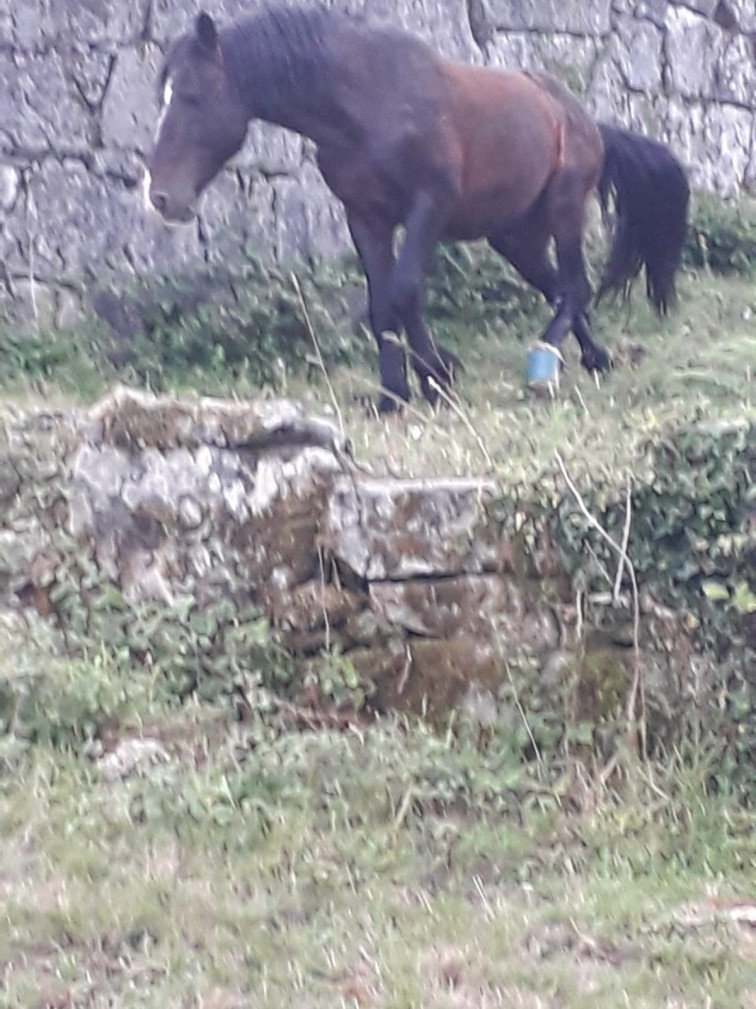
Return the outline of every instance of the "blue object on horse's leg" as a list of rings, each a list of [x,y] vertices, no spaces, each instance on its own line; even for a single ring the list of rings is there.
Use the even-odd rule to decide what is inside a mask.
[[[551,392],[558,388],[560,372],[563,365],[563,359],[559,349],[549,344],[538,342],[529,352],[527,358],[527,384],[530,389],[537,391],[545,390]]]

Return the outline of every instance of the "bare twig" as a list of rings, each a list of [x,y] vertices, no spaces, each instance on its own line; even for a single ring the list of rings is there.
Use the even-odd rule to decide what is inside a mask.
[[[338,421],[340,431],[343,441],[346,437],[343,416],[332,384],[329,377],[318,341],[310,316],[305,298],[298,277],[292,272],[290,276],[299,300],[307,330],[313,344],[319,366],[323,374]]]
[[[290,718],[299,726],[305,729],[320,730],[324,728],[347,729],[368,725],[371,720],[368,716],[351,708],[339,709],[334,705],[329,707],[319,708],[297,704],[281,698],[274,697],[270,699],[281,716]]]
[[[430,374],[428,380],[430,386],[435,389],[461,420],[470,432],[475,440],[483,456],[490,471],[494,472],[494,463],[480,435],[458,403]]]
[[[588,408],[585,400],[579,388],[575,385],[574,391],[581,407],[586,415],[590,417],[590,412]]]
[[[392,832],[395,836],[401,827],[408,811],[413,797],[414,787],[411,783],[405,791],[393,822]]]
[[[606,580],[611,585],[611,578],[607,569],[600,559],[591,545],[592,544],[586,544],[586,548],[597,570]]]
[[[576,628],[575,632],[578,640],[582,639],[583,627],[583,592],[579,588],[576,593],[576,598],[575,602],[576,610]]]
[[[397,692],[400,696],[404,690],[409,677],[412,665],[412,656],[409,644],[405,644],[405,663],[397,684]]]
[[[321,605],[324,622],[325,632],[325,638],[324,645],[326,653],[330,653],[331,649],[331,629],[329,616],[325,598],[326,590],[325,570],[324,565],[322,548],[318,547],[318,558],[320,573]]]
[[[611,537],[590,512],[567,470],[561,455],[557,450],[555,457],[563,477],[580,510],[591,526],[599,535],[616,553],[620,560],[620,571],[625,566],[631,583],[633,616],[633,676],[627,702],[626,711],[628,726],[628,738],[632,740],[637,723],[636,708],[639,694],[642,690],[640,662],[640,612],[639,595],[635,570],[627,554],[627,546],[630,530],[630,489],[628,488],[627,507],[623,543],[619,544]],[[645,753],[645,716],[641,719],[640,730],[643,740],[643,749]]]
[[[521,717],[532,746],[540,772],[543,774],[545,770],[542,756],[536,740],[528,721],[527,716],[522,706],[512,674],[509,663],[504,663],[514,696],[515,704]]]
[[[631,495],[631,487],[629,481],[626,492],[626,508],[621,547],[621,552],[614,584],[613,598],[615,606],[619,598],[621,586],[623,568],[627,560],[627,550],[631,525],[632,512]]]

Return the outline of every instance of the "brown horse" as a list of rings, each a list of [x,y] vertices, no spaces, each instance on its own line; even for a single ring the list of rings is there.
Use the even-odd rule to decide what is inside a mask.
[[[664,146],[638,135],[593,122],[574,97],[553,79],[542,74],[478,68],[444,60],[418,38],[392,27],[372,25],[323,8],[270,8],[219,31],[209,14],[199,14],[193,31],[173,44],[160,75],[162,118],[155,147],[148,159],[150,201],[168,222],[192,220],[200,193],[243,144],[249,120],[256,118],[278,124],[313,139],[325,183],[344,204],[349,229],[367,277],[371,328],[378,342],[383,411],[409,398],[403,331],[426,400],[435,402],[438,388],[451,389],[456,358],[436,345],[423,320],[423,279],[437,241],[485,238],[553,305],[553,317],[541,339],[557,348],[571,329],[580,344],[584,368],[605,371],[609,355],[593,341],[587,312],[591,296],[582,250],[586,202],[595,189],[605,210],[614,196],[614,238],[600,292],[625,291],[644,268],[648,296],[659,313],[671,305],[685,234],[689,188],[682,167]],[[395,230],[405,229],[401,247],[395,252]],[[549,256],[553,238],[557,264]]]

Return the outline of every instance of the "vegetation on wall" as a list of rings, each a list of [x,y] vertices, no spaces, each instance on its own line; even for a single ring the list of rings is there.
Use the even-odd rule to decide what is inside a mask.
[[[661,672],[637,670],[647,684],[642,720],[645,752],[660,760],[697,740],[708,755],[712,779],[750,790],[756,745],[753,700],[756,693],[756,541],[752,522],[756,507],[756,423],[745,420],[710,426],[696,424],[648,441],[628,494],[617,478],[583,476],[568,486],[553,467],[534,480],[503,490],[496,506],[502,537],[517,545],[523,591],[550,598],[554,606],[577,605],[590,632],[581,649],[560,658],[562,673],[543,677],[543,658],[527,652],[503,659],[500,685],[501,720],[487,725],[488,742],[561,776],[566,759],[609,759],[627,733],[633,647],[647,656],[694,643],[701,656],[694,693],[677,682],[666,691],[658,676],[689,676],[684,666],[662,662]],[[29,557],[18,556],[24,540],[8,536],[0,542],[0,590],[7,599],[15,593],[51,619],[55,632],[47,645],[60,661],[51,667],[20,663],[5,679],[0,707],[1,730],[26,740],[76,748],[88,745],[137,716],[143,705],[178,709],[187,702],[216,704],[268,727],[280,725],[282,709],[312,725],[366,717],[374,686],[369,673],[360,676],[336,644],[316,661],[294,664],[275,633],[249,602],[249,586],[235,574],[244,567],[227,559],[223,590],[201,604],[193,595],[170,602],[132,603],[61,524],[51,526],[52,516],[66,513],[59,486],[66,486],[66,430],[59,439],[36,438],[33,426],[6,446],[7,479],[0,487],[0,520],[9,533],[28,529],[30,521],[48,529],[45,551]],[[107,693],[107,677],[112,670],[135,671],[128,692]],[[543,549],[559,554],[558,569],[543,573]],[[523,704],[529,715],[513,727],[511,713]],[[658,610],[675,616],[655,628],[653,613]],[[103,678],[86,673],[91,661],[98,662]],[[643,625],[627,631],[642,606]],[[631,520],[633,533],[617,556]],[[33,582],[24,579],[32,564],[37,569]]]
[[[692,267],[703,268],[721,274],[736,273],[749,276],[756,268],[756,204],[746,200],[725,202],[711,194],[698,194],[695,199],[695,206],[686,247],[685,262]]]

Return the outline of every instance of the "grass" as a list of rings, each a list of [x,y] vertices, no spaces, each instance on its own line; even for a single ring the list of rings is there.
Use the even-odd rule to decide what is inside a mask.
[[[48,732],[0,734],[0,1004],[3,1009],[110,1006],[203,1009],[355,1007],[457,1009],[614,1006],[756,1008],[756,838],[752,812],[738,796],[713,788],[706,750],[692,744],[655,767],[624,757],[611,784],[570,761],[527,765],[503,733],[483,747],[464,728],[440,737],[421,724],[394,719],[342,732],[295,733],[274,722],[238,723],[223,699],[190,698],[182,707],[157,693],[147,673],[94,646],[82,660],[57,658],[50,640],[12,622],[0,626],[0,681],[45,673]],[[753,416],[756,366],[756,299],[752,278],[714,277],[704,271],[682,277],[679,311],[660,322],[642,304],[603,306],[596,314],[597,338],[610,346],[618,366],[599,388],[581,371],[571,348],[559,396],[555,401],[530,399],[523,390],[524,357],[541,319],[496,325],[480,313],[437,328],[466,362],[458,409],[429,410],[417,397],[401,417],[376,418],[374,366],[329,367],[329,381],[282,368],[276,383],[261,390],[243,376],[210,377],[200,389],[196,373],[174,384],[178,392],[298,396],[319,411],[341,413],[358,462],[376,472],[411,476],[486,474],[519,484],[550,468],[558,449],[572,473],[617,479],[643,466],[643,444],[685,421]],[[8,387],[6,402],[24,406],[88,403],[118,374],[100,364],[86,351],[56,350],[64,376],[49,364]],[[150,744],[123,777],[112,770],[108,754],[120,755],[124,738]],[[92,739],[88,718],[101,707],[118,712],[118,732]],[[317,338],[328,341],[321,312],[314,326]]]
[[[450,309],[433,296],[430,307],[438,338],[461,356],[466,370],[461,377],[459,408],[431,410],[418,394],[401,416],[378,420],[372,407],[378,392],[376,354],[367,334],[352,335],[340,304],[332,316],[319,304],[313,328],[317,339],[327,348],[327,379],[320,370],[315,349],[297,343],[297,360],[309,359],[307,374],[279,358],[275,381],[261,385],[244,371],[162,367],[163,388],[182,395],[291,396],[343,423],[359,462],[378,473],[418,476],[487,474],[515,483],[531,479],[551,464],[556,449],[576,474],[621,474],[636,464],[643,443],[686,421],[753,415],[756,366],[756,298],[751,277],[720,277],[703,270],[682,275],[678,309],[665,319],[656,318],[637,289],[631,305],[602,305],[595,313],[596,338],[612,352],[616,369],[598,384],[579,367],[577,348],[571,337],[565,346],[566,365],[558,397],[553,401],[534,399],[525,392],[524,374],[527,351],[547,317],[542,306],[500,322],[495,312],[473,300],[462,303],[460,317],[449,320]],[[44,367],[33,360],[49,337],[39,335],[22,368],[6,385],[5,400],[19,405],[89,403],[115,381],[141,382],[131,365],[118,369],[103,359],[103,335],[84,330],[78,336],[52,335]],[[475,258],[464,277],[471,286],[479,280]],[[351,344],[353,365],[338,364],[346,344]],[[293,295],[289,312],[301,312],[301,302]]]
[[[542,810],[491,811],[481,802],[465,816],[435,813],[413,801],[399,817],[396,804],[413,777],[403,766],[406,748],[427,746],[425,734],[387,723],[361,736],[300,738],[271,748],[260,763],[249,753],[246,774],[266,776],[276,764],[286,787],[266,800],[215,807],[244,743],[232,728],[200,768],[176,751],[167,763],[122,781],[104,782],[91,762],[39,746],[3,785],[0,816],[5,849],[0,881],[4,904],[0,959],[5,964],[3,1006],[164,1006],[482,1006],[693,1005],[744,1006],[756,993],[753,932],[733,913],[752,897],[756,851],[745,815],[721,802],[696,802],[673,771],[654,790],[673,785],[679,793],[649,804],[652,788],[643,786],[637,796],[570,816]]]

